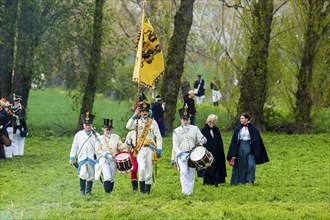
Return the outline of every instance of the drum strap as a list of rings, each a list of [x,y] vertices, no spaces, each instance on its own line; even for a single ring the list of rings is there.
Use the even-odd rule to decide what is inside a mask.
[[[150,127],[153,121],[152,117],[151,119],[150,117],[149,119],[145,125],[141,135],[139,139],[138,140],[135,152],[134,151],[134,156],[136,156],[140,150],[143,145],[144,142],[148,133]]]
[[[111,150],[108,142],[104,134],[103,139],[104,141],[108,150],[109,150],[110,155],[111,154],[110,150]]]

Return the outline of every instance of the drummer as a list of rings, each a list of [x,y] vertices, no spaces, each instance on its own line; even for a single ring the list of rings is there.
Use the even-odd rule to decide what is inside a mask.
[[[136,132],[137,131],[133,130],[129,132],[128,131],[125,142],[122,147],[128,150],[129,152],[132,164],[132,167],[130,171],[132,188],[134,194],[138,189],[138,178],[137,174],[138,170],[138,165],[136,157],[137,156],[136,154],[137,152],[135,151],[136,143]]]
[[[172,164],[177,167],[180,172],[180,179],[182,190],[183,195],[190,195],[193,193],[195,178],[195,171],[196,169],[189,157],[190,155],[190,151],[197,145],[202,145],[208,142],[196,125],[190,125],[190,117],[187,104],[181,109],[179,109],[179,113],[181,120],[181,125],[173,131],[173,139],[172,160]]]
[[[116,162],[114,157],[118,151],[122,151],[122,142],[120,137],[116,134],[112,133],[113,125],[112,126],[113,121],[110,117],[110,119],[104,119],[104,124],[102,129],[104,134],[99,137],[99,141],[96,142],[95,149],[97,153],[100,157],[98,158],[96,167],[95,176],[97,180],[100,176],[102,171],[104,179],[103,185],[104,183],[104,190],[107,195],[112,192],[114,187],[115,173],[116,175],[117,167]]]

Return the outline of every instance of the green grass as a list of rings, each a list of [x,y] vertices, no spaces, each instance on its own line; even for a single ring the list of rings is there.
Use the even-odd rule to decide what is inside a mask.
[[[147,196],[132,193],[129,174],[117,174],[113,193],[109,195],[104,194],[102,184],[98,181],[94,183],[93,191],[94,197],[79,197],[79,180],[76,169],[69,165],[69,155],[73,138],[73,131],[71,136],[54,136],[62,130],[54,127],[56,120],[62,124],[66,123],[65,129],[69,130],[75,128],[78,113],[70,109],[69,101],[64,94],[56,90],[32,91],[29,106],[29,116],[28,120],[31,136],[26,139],[25,156],[0,161],[0,219],[152,219],[330,219],[330,142],[328,133],[318,134],[292,135],[269,133],[262,134],[270,158],[270,162],[257,167],[255,186],[229,186],[230,167],[227,166],[227,183],[217,187],[203,186],[200,178],[196,179],[194,193],[190,196],[182,196],[178,171],[172,168],[170,164],[170,155],[172,147],[171,134],[163,140],[163,157],[158,161],[157,168],[158,172],[153,185],[151,194]],[[127,103],[117,103],[113,101],[97,97],[95,109],[100,118],[95,122],[98,126],[102,125],[102,115],[109,112],[115,116],[115,128],[122,131],[122,139],[126,132],[120,122],[130,115],[126,110],[131,106]],[[231,138],[232,132],[222,132],[226,153]],[[55,102],[45,105],[46,99],[42,100],[42,96],[51,97]]]
[[[171,137],[164,138],[164,154],[157,165],[158,173],[150,195],[142,197],[138,194],[132,194],[129,174],[117,174],[113,193],[109,195],[104,195],[102,185],[99,181],[94,182],[93,197],[79,197],[79,182],[75,168],[69,166],[69,154],[72,137],[32,137],[27,139],[25,156],[0,162],[1,172],[0,219],[20,219],[20,214],[25,219],[104,219],[108,218],[143,219],[147,218],[164,219],[265,219],[329,219],[330,215],[329,194],[329,145],[329,140],[327,134],[299,135],[292,136],[273,134],[263,134],[271,162],[257,167],[257,180],[255,186],[229,186],[229,176],[226,183],[218,187],[202,186],[202,179],[197,179],[193,195],[187,197],[182,195],[179,178],[179,173],[170,166]],[[223,132],[223,138],[227,149],[231,134]],[[230,175],[230,166],[226,170]]]

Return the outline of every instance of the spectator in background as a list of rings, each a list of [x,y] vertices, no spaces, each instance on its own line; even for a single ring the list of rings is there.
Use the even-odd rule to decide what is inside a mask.
[[[201,106],[203,102],[203,100],[205,97],[205,91],[204,84],[205,84],[204,80],[200,74],[198,74],[197,77],[196,81],[194,83],[194,90],[196,98],[197,104],[197,105]]]
[[[5,102],[6,106],[5,109],[8,114],[9,119],[7,124],[7,128],[6,129],[10,140],[13,140],[13,117],[12,108],[12,104],[4,98],[1,98],[2,101]],[[10,158],[10,160],[13,156],[13,149],[11,144],[10,146],[6,146],[5,149],[6,159]]]
[[[268,157],[263,141],[257,128],[250,123],[250,115],[246,113],[242,113],[240,116],[240,122],[241,124],[236,127],[234,132],[232,138],[228,151],[227,158],[228,161],[234,160],[235,162],[232,169],[231,180],[230,185],[246,184],[253,185],[255,180],[256,165],[264,163],[269,161]]]
[[[152,111],[152,116],[157,123],[161,134],[163,136],[165,136],[165,129],[163,117],[164,116],[164,112],[161,101],[163,101],[162,100],[160,96],[161,95],[157,95],[155,99],[157,101],[153,102],[151,109]]]
[[[9,137],[7,131],[7,125],[9,120],[9,116],[6,110],[5,111],[6,105],[6,103],[1,100],[0,101],[0,135],[1,135],[5,136],[2,138],[7,138],[5,139],[9,140]],[[2,160],[6,159],[5,149],[5,145],[6,141],[2,139],[0,141],[0,160]]]
[[[14,104],[12,108],[13,116],[13,137],[12,141],[13,155],[16,156],[24,156],[25,139],[28,135],[28,130],[27,125],[25,119],[25,107],[21,104],[22,96],[21,96],[14,94]]]
[[[212,91],[212,99],[214,106],[218,106],[218,102],[221,98],[220,87],[219,82],[217,82],[215,78],[214,78],[210,84],[210,87]]]
[[[183,82],[181,83],[180,92],[180,98],[183,103],[184,100],[184,96],[185,98],[186,94],[187,96],[190,89],[190,84],[187,78],[185,77],[183,77]]]
[[[190,124],[192,125],[196,125],[197,121],[197,112],[195,106],[194,97],[195,95],[193,90],[189,90],[187,97],[186,95],[184,99],[184,103],[183,107],[187,106],[188,110],[187,108],[188,113],[190,116]]]

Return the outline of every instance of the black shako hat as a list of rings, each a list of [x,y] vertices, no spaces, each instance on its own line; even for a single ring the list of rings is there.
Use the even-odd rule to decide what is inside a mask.
[[[90,112],[85,112],[87,113],[82,113],[81,116],[83,124],[93,124],[94,117],[95,117],[94,115],[89,113]]]
[[[110,129],[114,128],[113,127],[112,125],[113,123],[113,119],[111,118],[107,119],[103,119],[104,121],[104,123],[103,128]]]
[[[192,114],[188,114],[188,106],[186,102],[184,106],[184,107],[178,110],[179,114],[181,119],[185,119],[186,120],[190,119],[191,115]]]

